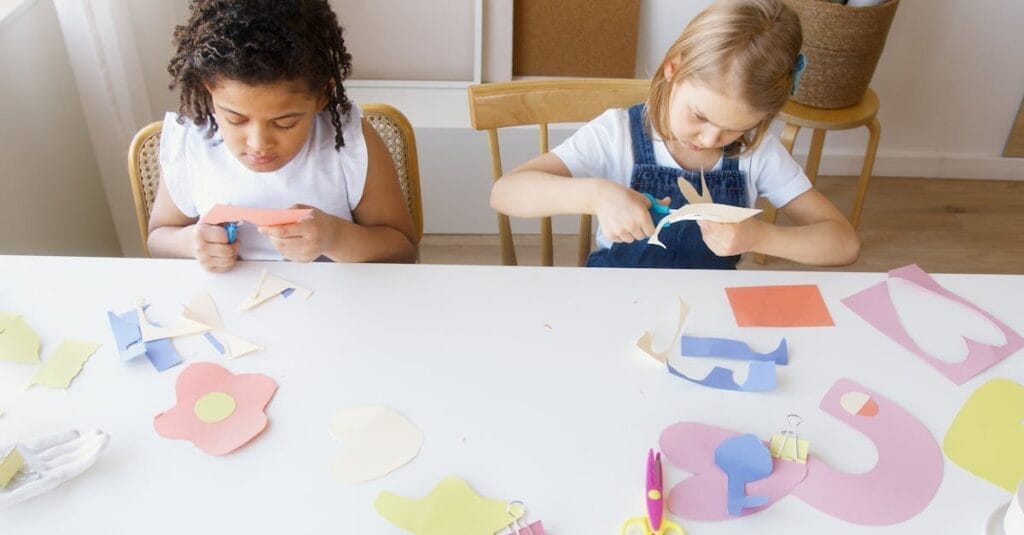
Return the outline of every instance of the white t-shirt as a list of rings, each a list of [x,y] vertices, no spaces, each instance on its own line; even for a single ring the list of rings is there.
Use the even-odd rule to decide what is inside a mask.
[[[634,161],[628,109],[610,109],[582,127],[568,139],[553,150],[570,171],[573,177],[597,177],[609,179],[629,188]],[[748,206],[753,207],[758,197],[763,196],[774,206],[781,207],[811,188],[810,182],[803,170],[773,135],[766,135],[757,148],[739,159],[739,169],[745,173],[749,195]],[[656,164],[664,167],[675,168],[679,166],[658,134],[653,132],[652,141]],[[611,247],[612,242],[606,238],[599,227],[596,240],[599,248],[606,249]],[[723,162],[720,158],[712,170],[721,170]]]
[[[343,134],[345,145],[339,150],[335,150],[335,131],[328,112],[319,112],[313,122],[309,137],[300,152],[279,170],[271,172],[255,172],[248,169],[230,152],[218,132],[211,138],[206,138],[206,129],[198,127],[188,120],[178,125],[176,113],[167,113],[163,122],[160,150],[162,179],[175,205],[185,216],[198,217],[218,203],[255,208],[286,208],[294,204],[306,204],[347,220],[352,220],[352,212],[359,203],[364,189],[368,164],[366,143],[362,131],[361,110],[353,104],[348,120],[343,116]],[[242,224],[238,226],[239,258],[251,260],[283,260],[282,256],[254,225]]]

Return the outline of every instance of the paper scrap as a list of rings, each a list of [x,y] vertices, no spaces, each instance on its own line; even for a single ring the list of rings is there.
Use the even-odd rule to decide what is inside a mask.
[[[187,319],[210,326],[212,330],[203,334],[218,353],[229,359],[233,359],[263,348],[226,331],[215,302],[209,294],[201,293],[196,295],[188,305],[183,309],[182,316]]]
[[[653,340],[654,334],[650,331],[645,331],[641,336],[636,343],[637,348],[661,363],[667,363],[672,347],[667,348],[663,351],[658,352],[653,349]],[[670,339],[672,344],[679,338],[686,320],[689,310],[688,304],[679,296],[679,312],[676,330]]]
[[[164,371],[184,361],[176,350],[169,338],[160,339],[147,342],[143,342],[137,309],[133,309],[120,315],[108,310],[108,317],[121,360],[127,362],[144,354],[158,372]]]
[[[239,307],[240,310],[249,310],[271,298],[280,294],[287,289],[292,289],[305,299],[307,299],[312,295],[312,291],[308,289],[269,274],[265,269],[262,272],[255,291],[242,302]]]
[[[30,385],[40,385],[52,388],[68,388],[73,379],[79,374],[84,364],[95,352],[99,348],[100,344],[76,340],[68,339],[63,341],[50,357],[44,362],[30,381]]]
[[[786,338],[782,339],[776,349],[768,353],[757,353],[747,343],[737,340],[722,338],[683,336],[681,342],[681,354],[685,356],[700,357],[714,357],[737,360],[771,362],[781,365],[788,365],[788,352]]]
[[[710,204],[714,202],[713,198],[707,185],[703,170],[701,168],[700,179],[702,193],[698,193],[692,184],[683,176],[677,177],[677,183],[684,198],[691,204]]]
[[[747,327],[797,327],[834,326],[833,320],[817,286],[813,285],[783,285],[773,286],[731,287],[725,289],[738,326]]]
[[[773,390],[777,387],[776,366],[773,361],[765,362],[754,361],[750,363],[746,380],[741,385],[734,379],[734,371],[725,367],[715,366],[705,378],[699,379],[678,369],[670,363],[666,363],[668,370],[671,374],[689,381],[716,389],[737,391],[760,392]]]
[[[349,483],[358,483],[377,479],[403,466],[418,455],[424,439],[424,434],[418,427],[396,411],[381,406],[352,406],[343,408],[335,414],[331,427],[331,435],[344,446],[344,452],[331,463],[330,472],[338,480]]]
[[[745,488],[746,484],[768,477],[772,472],[773,462],[769,451],[757,437],[751,434],[745,434],[723,441],[715,450],[715,463],[727,476],[727,512],[734,517],[740,515],[743,509],[765,506],[769,500],[769,496],[747,495]]]
[[[702,203],[698,204],[687,204],[671,212],[659,221],[652,236],[648,240],[648,244],[668,248],[659,239],[660,232],[665,226],[684,220],[705,220],[723,223],[738,223],[758,214],[763,210],[714,203],[714,204]]]
[[[0,489],[6,488],[9,483],[22,468],[24,465],[24,459],[17,448],[12,447],[7,451],[0,451]]]
[[[407,498],[386,491],[379,493],[374,502],[374,509],[390,523],[415,535],[449,535],[492,534],[507,527],[513,520],[523,517],[523,509],[516,504],[512,505],[507,501],[489,499],[481,497],[462,479],[453,476],[444,479],[422,499]]]
[[[270,226],[296,223],[303,219],[312,215],[313,209],[282,209],[246,208],[221,204],[215,204],[202,218],[202,222],[207,224],[218,225],[223,223],[244,221],[261,226]]]
[[[162,339],[149,342],[145,342],[145,353],[149,361],[158,372],[162,372],[183,362],[182,358],[173,345],[171,339]]]
[[[943,451],[953,462],[975,475],[1012,492],[1024,478],[1024,386],[1009,379],[994,379],[980,386],[962,406],[946,434],[943,443]]]
[[[840,399],[840,405],[848,414],[869,417],[877,415],[879,410],[878,404],[866,393],[855,391],[851,391],[843,395]]]
[[[0,361],[34,364],[39,363],[39,340],[37,335],[28,325],[21,316],[8,313],[0,312]]]
[[[889,272],[888,279],[842,300],[844,304],[875,328],[940,372],[956,384],[963,383],[1024,347],[1024,337],[981,308],[960,296],[949,291],[940,285],[917,265],[909,265]],[[951,333],[937,334],[935,329],[929,329],[927,333],[938,336],[959,338],[963,345],[963,358],[953,362],[942,359],[922,349],[907,330],[892,298],[888,283],[894,279],[902,279],[938,296],[974,311],[993,325],[1002,333],[1005,344],[993,345],[977,340],[978,336],[965,333],[961,328]]]
[[[210,330],[210,326],[182,316],[181,323],[171,327],[158,327],[149,322],[145,315],[144,307],[144,303],[141,299],[137,301],[136,306],[140,329],[142,334],[143,340],[147,342],[157,340],[203,333]]]
[[[232,452],[249,442],[263,431],[268,423],[265,408],[277,389],[276,383],[269,377],[259,374],[233,374],[219,365],[207,361],[190,365],[181,372],[175,385],[177,404],[154,418],[154,428],[159,435],[166,438],[189,440],[206,453],[212,455],[222,455]]]

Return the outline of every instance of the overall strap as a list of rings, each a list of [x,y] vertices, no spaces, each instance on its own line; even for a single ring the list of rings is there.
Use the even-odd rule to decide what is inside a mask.
[[[644,104],[637,104],[629,109],[629,113],[630,131],[632,142],[634,165],[643,164],[652,165],[656,164],[652,142],[646,131],[643,118],[645,106]]]

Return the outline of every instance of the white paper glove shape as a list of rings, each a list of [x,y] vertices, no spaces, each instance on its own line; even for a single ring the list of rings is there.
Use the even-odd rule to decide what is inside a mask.
[[[93,465],[100,453],[105,448],[110,436],[98,430],[81,432],[77,430],[70,430],[50,435],[22,444],[14,444],[24,459],[24,465],[21,470],[6,487],[0,490],[0,509],[19,503],[49,491],[80,474]]]

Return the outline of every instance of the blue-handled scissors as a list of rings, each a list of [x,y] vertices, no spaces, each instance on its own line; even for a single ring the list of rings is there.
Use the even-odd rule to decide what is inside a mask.
[[[226,231],[228,240],[228,244],[232,244],[236,241],[237,235],[237,222],[227,222],[223,224]]]
[[[648,454],[646,476],[646,493],[647,515],[630,518],[624,522],[621,531],[622,535],[639,533],[645,535],[685,535],[685,531],[677,524],[664,518],[665,505],[664,507],[663,485],[660,453],[655,454],[652,448]]]

